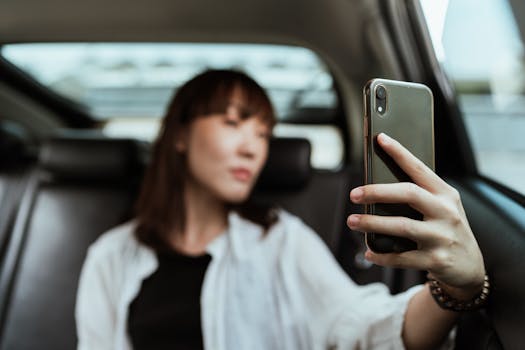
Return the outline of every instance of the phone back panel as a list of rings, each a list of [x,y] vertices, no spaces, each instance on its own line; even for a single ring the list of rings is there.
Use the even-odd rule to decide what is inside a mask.
[[[367,184],[406,182],[413,181],[400,168],[382,149],[377,143],[376,136],[382,132],[397,140],[413,154],[434,171],[434,152],[433,96],[429,88],[421,84],[381,79],[373,79],[365,87],[365,180]],[[393,239],[391,237],[375,233],[368,233],[366,237],[368,246],[376,252],[402,251],[416,248],[413,242],[400,238]],[[376,204],[365,206],[365,212],[372,215],[403,216],[421,220],[421,215],[416,211],[407,205],[397,204]],[[376,90],[380,85],[386,90],[386,100],[384,113],[379,113],[378,108],[380,103],[376,97]]]
[[[367,104],[367,114],[364,119],[369,133],[365,133],[365,148],[371,149],[365,153],[367,164],[365,168],[367,183],[392,183],[409,180],[404,173],[400,173],[398,168],[391,163],[375,140],[379,133],[384,132],[398,141],[425,164],[434,170],[435,166],[434,159],[434,146],[433,97],[429,88],[421,84],[380,79],[373,79],[366,87],[370,92],[365,94],[369,100]],[[386,89],[386,111],[382,114],[377,111],[375,92],[379,84]]]

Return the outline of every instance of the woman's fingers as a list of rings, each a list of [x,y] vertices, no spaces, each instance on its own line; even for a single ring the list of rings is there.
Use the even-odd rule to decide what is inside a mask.
[[[378,265],[392,267],[396,268],[429,270],[432,266],[432,262],[427,253],[418,250],[414,250],[408,251],[401,253],[386,253],[378,254],[368,250],[365,254],[365,258],[371,262]]]
[[[349,227],[355,230],[367,232],[374,232],[407,238],[417,242],[419,249],[400,253],[385,253],[379,254],[368,250],[364,256],[370,261],[378,265],[402,268],[412,268],[426,270],[433,274],[441,283],[456,288],[470,288],[479,284],[484,275],[483,258],[467,220],[458,191],[451,187],[422,162],[396,141],[381,133],[376,140],[384,150],[415,183],[373,184],[357,187],[349,194],[352,202],[361,204],[390,203],[407,204],[424,215],[423,221],[400,217],[369,215],[350,215],[347,221]]]
[[[432,192],[441,192],[449,187],[445,182],[420,160],[411,153],[397,141],[383,133],[382,133],[377,136],[377,141],[383,149],[401,168],[415,183]]]
[[[405,217],[384,216],[352,214],[347,218],[347,223],[350,228],[357,231],[379,233],[401,237],[407,238],[419,242],[423,242],[428,241],[431,235],[428,229],[428,224],[422,221],[410,219]]]
[[[408,183],[380,184],[374,184],[357,187],[350,192],[350,199],[355,203],[360,204],[393,203],[407,204],[425,216],[437,217],[443,211],[442,204],[433,194],[413,183]]]

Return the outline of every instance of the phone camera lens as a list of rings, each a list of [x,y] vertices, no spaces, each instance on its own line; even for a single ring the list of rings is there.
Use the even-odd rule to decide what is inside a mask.
[[[387,92],[385,87],[381,85],[379,85],[375,90],[375,97],[376,95],[375,102],[375,108],[380,115],[385,115],[387,108]]]
[[[386,97],[386,89],[382,86],[378,86],[376,90],[376,97],[381,100],[385,99]]]

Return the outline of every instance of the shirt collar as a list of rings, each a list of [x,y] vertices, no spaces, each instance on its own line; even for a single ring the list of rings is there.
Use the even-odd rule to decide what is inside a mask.
[[[262,227],[242,217],[236,211],[230,211],[228,214],[228,226],[225,232],[216,238],[207,246],[206,251],[213,257],[223,254],[228,250],[231,250],[233,257],[239,260],[243,260],[250,254],[249,249],[261,238],[263,229]]]

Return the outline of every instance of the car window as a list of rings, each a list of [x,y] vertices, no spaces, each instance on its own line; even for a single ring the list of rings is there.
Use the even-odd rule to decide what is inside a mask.
[[[169,100],[178,86],[198,73],[208,68],[234,68],[244,71],[253,77],[267,90],[276,110],[279,122],[274,134],[281,136],[300,136],[308,138],[312,144],[312,165],[317,168],[337,168],[343,160],[344,147],[341,131],[332,124],[338,106],[338,102],[332,77],[325,65],[315,53],[306,48],[280,45],[231,44],[131,43],[39,43],[3,45],[1,54],[42,84],[85,107],[92,116],[104,122],[104,132],[115,137],[133,137],[150,141],[156,136],[160,121]],[[308,121],[301,121],[301,112],[320,111],[315,117],[317,125],[309,125]]]
[[[451,79],[458,95],[458,101],[473,148],[480,173],[525,194],[525,60],[523,40],[517,21],[522,19],[514,14],[511,4],[506,0],[481,0],[447,1],[421,0],[436,54],[446,72]]]

